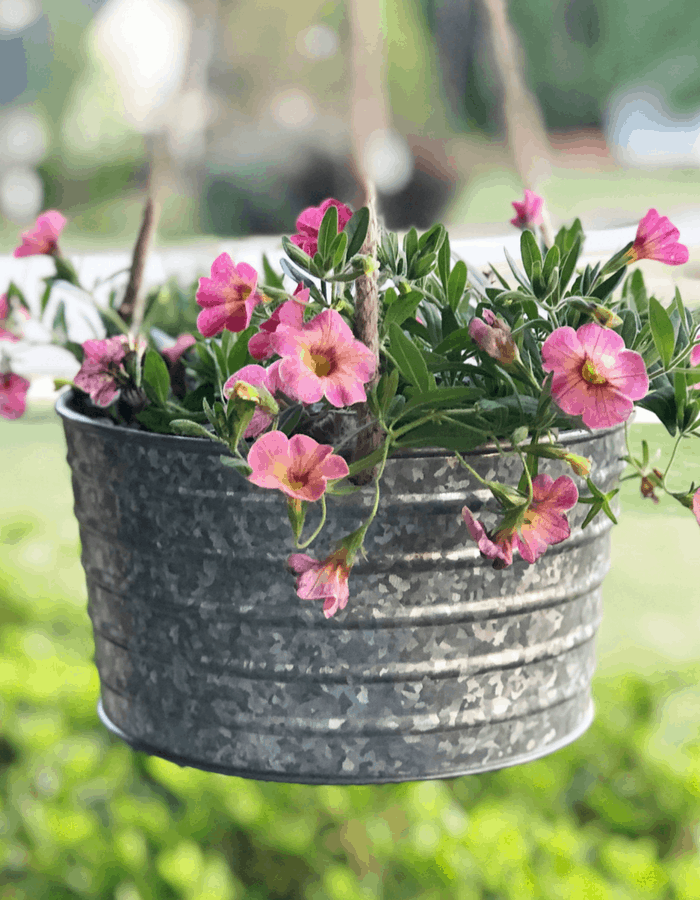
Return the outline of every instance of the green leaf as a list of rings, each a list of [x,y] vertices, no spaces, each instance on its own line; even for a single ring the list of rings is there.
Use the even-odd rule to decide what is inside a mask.
[[[448,288],[448,284],[450,272],[451,254],[449,237],[446,233],[438,254],[438,272],[444,290],[447,294]]]
[[[407,381],[422,391],[428,391],[433,385],[434,380],[428,371],[426,363],[421,353],[416,346],[403,332],[399,326],[394,323],[389,326],[390,342],[390,351],[400,372]]]
[[[265,282],[265,284],[273,288],[283,289],[284,285],[282,276],[278,275],[272,267],[268,259],[266,254],[263,254],[263,267]]]
[[[531,292],[531,287],[527,279],[522,272],[507,250],[504,247],[504,254],[511,270],[516,279],[525,290],[529,293]]]
[[[372,468],[379,463],[380,463],[384,455],[384,450],[382,446],[365,457],[350,464],[349,467],[348,477],[352,477],[369,468]]]
[[[417,394],[412,397],[401,411],[401,416],[423,406],[427,406],[437,409],[441,407],[458,407],[478,400],[484,395],[480,389],[466,386],[455,386],[457,387],[438,388]]]
[[[451,420],[447,422],[443,421],[438,424],[428,423],[410,431],[396,443],[396,447],[438,447],[450,450],[465,451],[472,450],[486,442],[487,436],[483,430],[455,420]]]
[[[412,260],[418,251],[418,238],[416,229],[413,227],[405,235],[403,243],[403,247],[406,258],[407,264],[410,268]]]
[[[412,291],[395,299],[389,306],[386,311],[384,317],[384,326],[387,330],[392,323],[400,325],[408,318],[414,316],[419,305],[423,299],[423,295],[418,291]]]
[[[391,373],[382,375],[377,386],[377,397],[381,413],[385,416],[397,392],[399,379],[399,369],[393,368]]]
[[[236,341],[231,347],[229,351],[226,363],[226,373],[227,377],[244,367],[251,359],[248,349],[248,343],[250,339],[258,330],[256,326],[251,325],[239,334]]]
[[[640,269],[635,269],[633,273],[628,278],[625,286],[628,290],[632,297],[638,313],[642,314],[648,309],[649,303],[645,285],[643,275]]]
[[[674,330],[670,317],[659,301],[652,297],[649,301],[649,322],[655,346],[663,363],[664,367],[668,366],[672,358],[675,342]]]
[[[330,253],[331,255],[331,266],[333,269],[337,269],[341,268],[346,257],[346,251],[348,240],[346,233],[344,231],[339,233],[333,242]]]
[[[590,296],[595,298],[603,302],[609,297],[625,277],[626,270],[623,268],[616,272],[600,284],[590,292]]]
[[[459,260],[455,265],[450,274],[446,290],[448,302],[452,310],[456,310],[463,295],[467,280],[467,266],[463,261]]]
[[[173,414],[163,409],[158,409],[154,407],[150,407],[136,414],[137,421],[145,427],[149,431],[164,434],[172,434],[171,425],[174,417]]]
[[[676,409],[676,421],[679,429],[683,429],[685,409],[688,395],[687,376],[679,372],[674,372],[674,390]]]
[[[542,265],[542,257],[541,252],[534,235],[529,229],[524,229],[521,235],[520,247],[523,264],[527,276],[532,280],[533,267],[536,262]]]
[[[349,260],[355,255],[360,252],[366,238],[369,225],[369,211],[367,207],[363,207],[356,211],[343,230],[348,239],[348,243],[346,257]]]
[[[283,248],[288,257],[295,263],[307,271],[311,271],[314,267],[312,259],[286,236],[282,236],[282,242]],[[291,275],[291,277],[298,281],[302,279],[295,275]]]
[[[560,262],[560,253],[558,247],[555,245],[550,248],[544,261],[542,275],[545,283],[549,282],[550,277]]]
[[[568,252],[560,268],[560,286],[562,291],[565,290],[574,272],[579,257],[582,244],[582,238],[578,234],[572,246]]]
[[[170,378],[167,366],[160,354],[153,350],[148,350],[145,356],[143,372],[143,384],[150,401],[162,406],[166,403],[170,386]]]
[[[338,209],[333,205],[328,207],[325,213],[318,232],[318,252],[323,262],[327,261],[330,255],[331,247],[334,240],[338,232]]]
[[[444,340],[435,347],[435,353],[440,354],[444,354],[454,350],[465,350],[472,346],[471,340],[468,328],[464,327],[451,332]]]
[[[194,437],[204,437],[225,444],[227,443],[210,431],[205,426],[187,419],[175,419],[170,422],[171,430],[175,433],[183,436]]]
[[[436,224],[422,235],[418,242],[418,247],[422,254],[433,253],[437,253],[441,246],[446,236],[446,230],[442,224]]]
[[[252,471],[251,467],[247,465],[244,461],[238,458],[230,456],[222,455],[220,458],[220,462],[224,465],[233,468],[245,477],[251,473]]]
[[[411,262],[407,276],[409,281],[417,281],[426,276],[434,269],[436,262],[436,254],[431,253],[426,255],[418,255],[414,256]]]

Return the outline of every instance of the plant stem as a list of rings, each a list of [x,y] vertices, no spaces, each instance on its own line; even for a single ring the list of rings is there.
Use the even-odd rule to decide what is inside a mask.
[[[321,503],[322,513],[321,520],[318,526],[309,538],[303,542],[297,542],[296,546],[299,549],[304,549],[312,543],[320,533],[324,526],[326,521],[327,508],[326,506],[325,495],[321,495]]]
[[[160,215],[159,205],[155,202],[152,192],[148,193],[145,205],[140,230],[134,247],[129,279],[123,300],[118,311],[123,320],[131,326],[130,330],[132,334],[137,334],[143,318],[145,299],[141,292],[141,288],[146,260],[157,226]]]

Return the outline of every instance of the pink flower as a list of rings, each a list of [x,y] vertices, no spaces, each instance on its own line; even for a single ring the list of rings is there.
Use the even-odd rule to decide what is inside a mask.
[[[31,383],[28,380],[14,373],[0,374],[0,416],[9,420],[21,417],[25,411],[26,405],[26,395]]]
[[[649,383],[643,359],[639,353],[626,349],[622,336],[594,322],[582,326],[575,330],[568,326],[558,328],[549,335],[542,347],[543,370],[554,373],[551,390],[553,399],[564,412],[573,415],[581,415],[585,425],[591,428],[604,428],[626,421],[633,409],[633,401],[643,398],[648,390]]]
[[[124,334],[101,340],[88,340],[83,343],[84,357],[81,367],[74,379],[74,384],[89,395],[96,405],[106,407],[118,397],[121,388],[126,384],[127,376],[121,364],[130,349],[128,339]]]
[[[693,495],[692,508],[693,512],[698,523],[700,526],[700,487]]]
[[[512,205],[515,209],[517,214],[514,218],[510,220],[511,224],[521,229],[533,228],[542,222],[542,209],[544,201],[543,198],[526,188],[523,202],[513,201]]]
[[[489,309],[485,309],[482,313],[483,319],[474,317],[469,324],[469,334],[478,346],[490,356],[503,365],[510,365],[519,359],[518,347],[512,337],[509,326]]]
[[[203,308],[197,319],[197,328],[206,337],[215,336],[225,329],[234,332],[239,332],[248,327],[254,307],[264,299],[256,290],[258,276],[255,270],[243,262],[235,266],[228,253],[222,253],[213,263],[211,269],[211,278],[201,277],[195,301]]]
[[[520,522],[503,526],[490,537],[480,522],[475,519],[467,507],[463,507],[462,514],[470,534],[477,544],[483,556],[494,560],[494,567],[501,569],[512,564],[513,550],[517,549],[524,560],[531,564],[541,557],[548,546],[557,544],[570,536],[570,527],[565,513],[578,503],[578,491],[572,479],[567,476],[561,476],[555,481],[548,475],[542,474],[533,478],[533,497]]]
[[[187,350],[196,343],[195,337],[187,332],[179,335],[174,345],[162,351],[162,355],[166,360],[170,366],[174,365]]]
[[[252,357],[259,360],[267,359],[276,352],[272,344],[271,337],[280,325],[288,325],[294,328],[299,328],[303,325],[304,307],[309,300],[310,290],[305,288],[300,283],[294,293],[294,298],[281,304],[272,314],[270,318],[261,324],[259,333],[251,337],[247,346]]]
[[[335,206],[338,211],[338,234],[343,230],[352,216],[352,211],[344,204],[337,200],[329,198],[323,201],[319,207],[311,207],[304,210],[296,220],[297,233],[291,236],[291,242],[298,246],[309,256],[313,257],[317,251],[318,233],[325,213],[330,206]]]
[[[58,239],[67,222],[66,218],[59,212],[55,210],[49,210],[38,217],[33,228],[21,234],[22,244],[13,251],[16,258],[41,254],[54,255],[58,250]]]
[[[320,562],[305,554],[291,554],[288,560],[288,565],[297,578],[296,590],[299,598],[312,600],[319,599],[324,600],[323,612],[326,618],[330,618],[339,610],[345,608],[349,598],[348,580],[350,568],[348,564],[348,549],[342,547]]]
[[[247,365],[229,377],[223,386],[222,393],[226,400],[233,396],[254,401],[257,405],[252,418],[244,433],[245,438],[256,437],[264,431],[270,425],[274,418],[275,411],[268,408],[260,394],[256,389],[262,387],[273,395],[276,384],[271,384],[268,375],[268,370],[259,365]]]
[[[2,294],[0,297],[0,322],[9,318],[10,312],[10,305],[6,294]]]
[[[700,366],[700,343],[691,349],[689,364],[691,367]],[[700,389],[700,381],[690,386],[693,389]],[[694,340],[700,339],[700,330],[695,336]]]
[[[628,252],[628,262],[644,259],[656,260],[671,265],[678,265],[686,263],[689,257],[687,246],[678,243],[680,232],[670,221],[667,217],[661,217],[655,209],[650,209],[644,218],[639,222],[634,244]]]
[[[273,431],[265,434],[254,443],[249,452],[247,461],[253,472],[247,478],[253,483],[262,487],[279,489],[289,498],[314,502],[325,493],[327,479],[336,479],[346,476],[349,470],[346,462],[340,456],[332,454],[333,448],[328,445],[321,445],[308,436],[298,434],[289,439],[281,431]]]
[[[279,327],[271,337],[272,347],[282,358],[279,368],[279,375],[288,396],[307,404],[318,402],[324,395],[332,405],[338,407],[348,406],[366,399],[364,386],[374,375],[377,363],[375,356],[363,343],[354,338],[351,330],[336,310],[324,310],[309,322],[298,327]]]

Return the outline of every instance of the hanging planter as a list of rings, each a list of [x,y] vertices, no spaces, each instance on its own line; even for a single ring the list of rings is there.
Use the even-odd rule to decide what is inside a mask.
[[[368,559],[353,568],[352,603],[328,620],[320,605],[300,600],[285,569],[288,525],[281,495],[259,490],[219,463],[217,447],[202,439],[141,433],[81,414],[69,393],[56,404],[65,426],[102,694],[100,713],[104,724],[135,748],[191,766],[244,777],[307,783],[371,783],[452,777],[500,768],[540,757],[572,741],[588,727],[594,714],[589,689],[594,667],[594,636],[601,617],[601,584],[609,564],[609,519],[599,519],[583,532],[574,525],[570,538],[551,549],[537,567],[521,561],[499,571],[467,540],[460,510],[466,505],[489,525],[497,523],[499,510],[449,453],[411,451],[389,461],[383,477],[383,505],[366,543]],[[574,431],[559,438],[566,449],[591,458],[604,491],[613,488],[622,469],[623,435],[620,427],[594,435]],[[336,502],[327,528],[328,548],[366,516],[374,495],[370,487]],[[467,454],[470,464],[486,479],[507,481],[516,475],[518,458],[504,459],[492,448]],[[554,461],[543,469],[556,477],[565,467]]]
[[[345,784],[440,778],[491,770],[537,758],[575,739],[593,718],[590,689],[616,487],[624,462],[650,501],[659,490],[700,516],[700,486],[672,492],[662,471],[645,445],[635,456],[624,427],[636,403],[655,412],[677,439],[700,434],[700,325],[677,294],[669,310],[647,295],[639,273],[624,279],[628,264],[646,256],[674,264],[688,258],[675,229],[652,209],[640,223],[636,239],[602,266],[577,268],[583,237],[579,221],[560,230],[550,247],[538,224],[541,200],[528,192],[519,212],[522,267],[509,258],[514,286],[499,274],[490,284],[453,256],[444,227],[398,237],[377,227],[371,206],[355,212],[332,198],[301,214],[280,266],[293,287],[264,260],[264,285],[254,268],[221,253],[185,305],[194,334],[167,335],[138,287],[154,217],[148,204],[128,286],[95,310],[104,334],[78,343],[67,325],[90,298],[57,246],[63,217],[42,215],[17,252],[53,255],[59,282],[74,284],[54,297],[49,279],[42,323],[81,365],[57,406],[66,433],[102,690],[100,713],[105,725],[137,749],[200,768],[260,779]],[[28,304],[13,283],[0,309],[0,415],[21,415],[28,381],[6,367],[21,339]]]

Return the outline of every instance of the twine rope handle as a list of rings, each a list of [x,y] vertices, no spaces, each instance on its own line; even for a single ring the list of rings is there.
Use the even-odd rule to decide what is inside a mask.
[[[377,248],[379,230],[376,207],[376,190],[367,168],[366,150],[370,136],[375,132],[386,130],[389,118],[385,68],[383,6],[382,0],[349,0],[349,15],[351,38],[351,62],[352,78],[351,121],[354,161],[362,193],[360,204],[368,207],[370,215],[367,235],[361,251],[368,259],[367,272],[355,281],[355,334],[373,353],[377,362],[375,374],[365,388],[370,391],[379,379],[379,302]],[[378,447],[383,437],[382,429],[377,425],[361,430],[354,452],[354,459],[359,459]],[[359,426],[367,425],[373,418],[366,402],[357,405]],[[373,475],[370,471],[357,481],[369,481]]]

